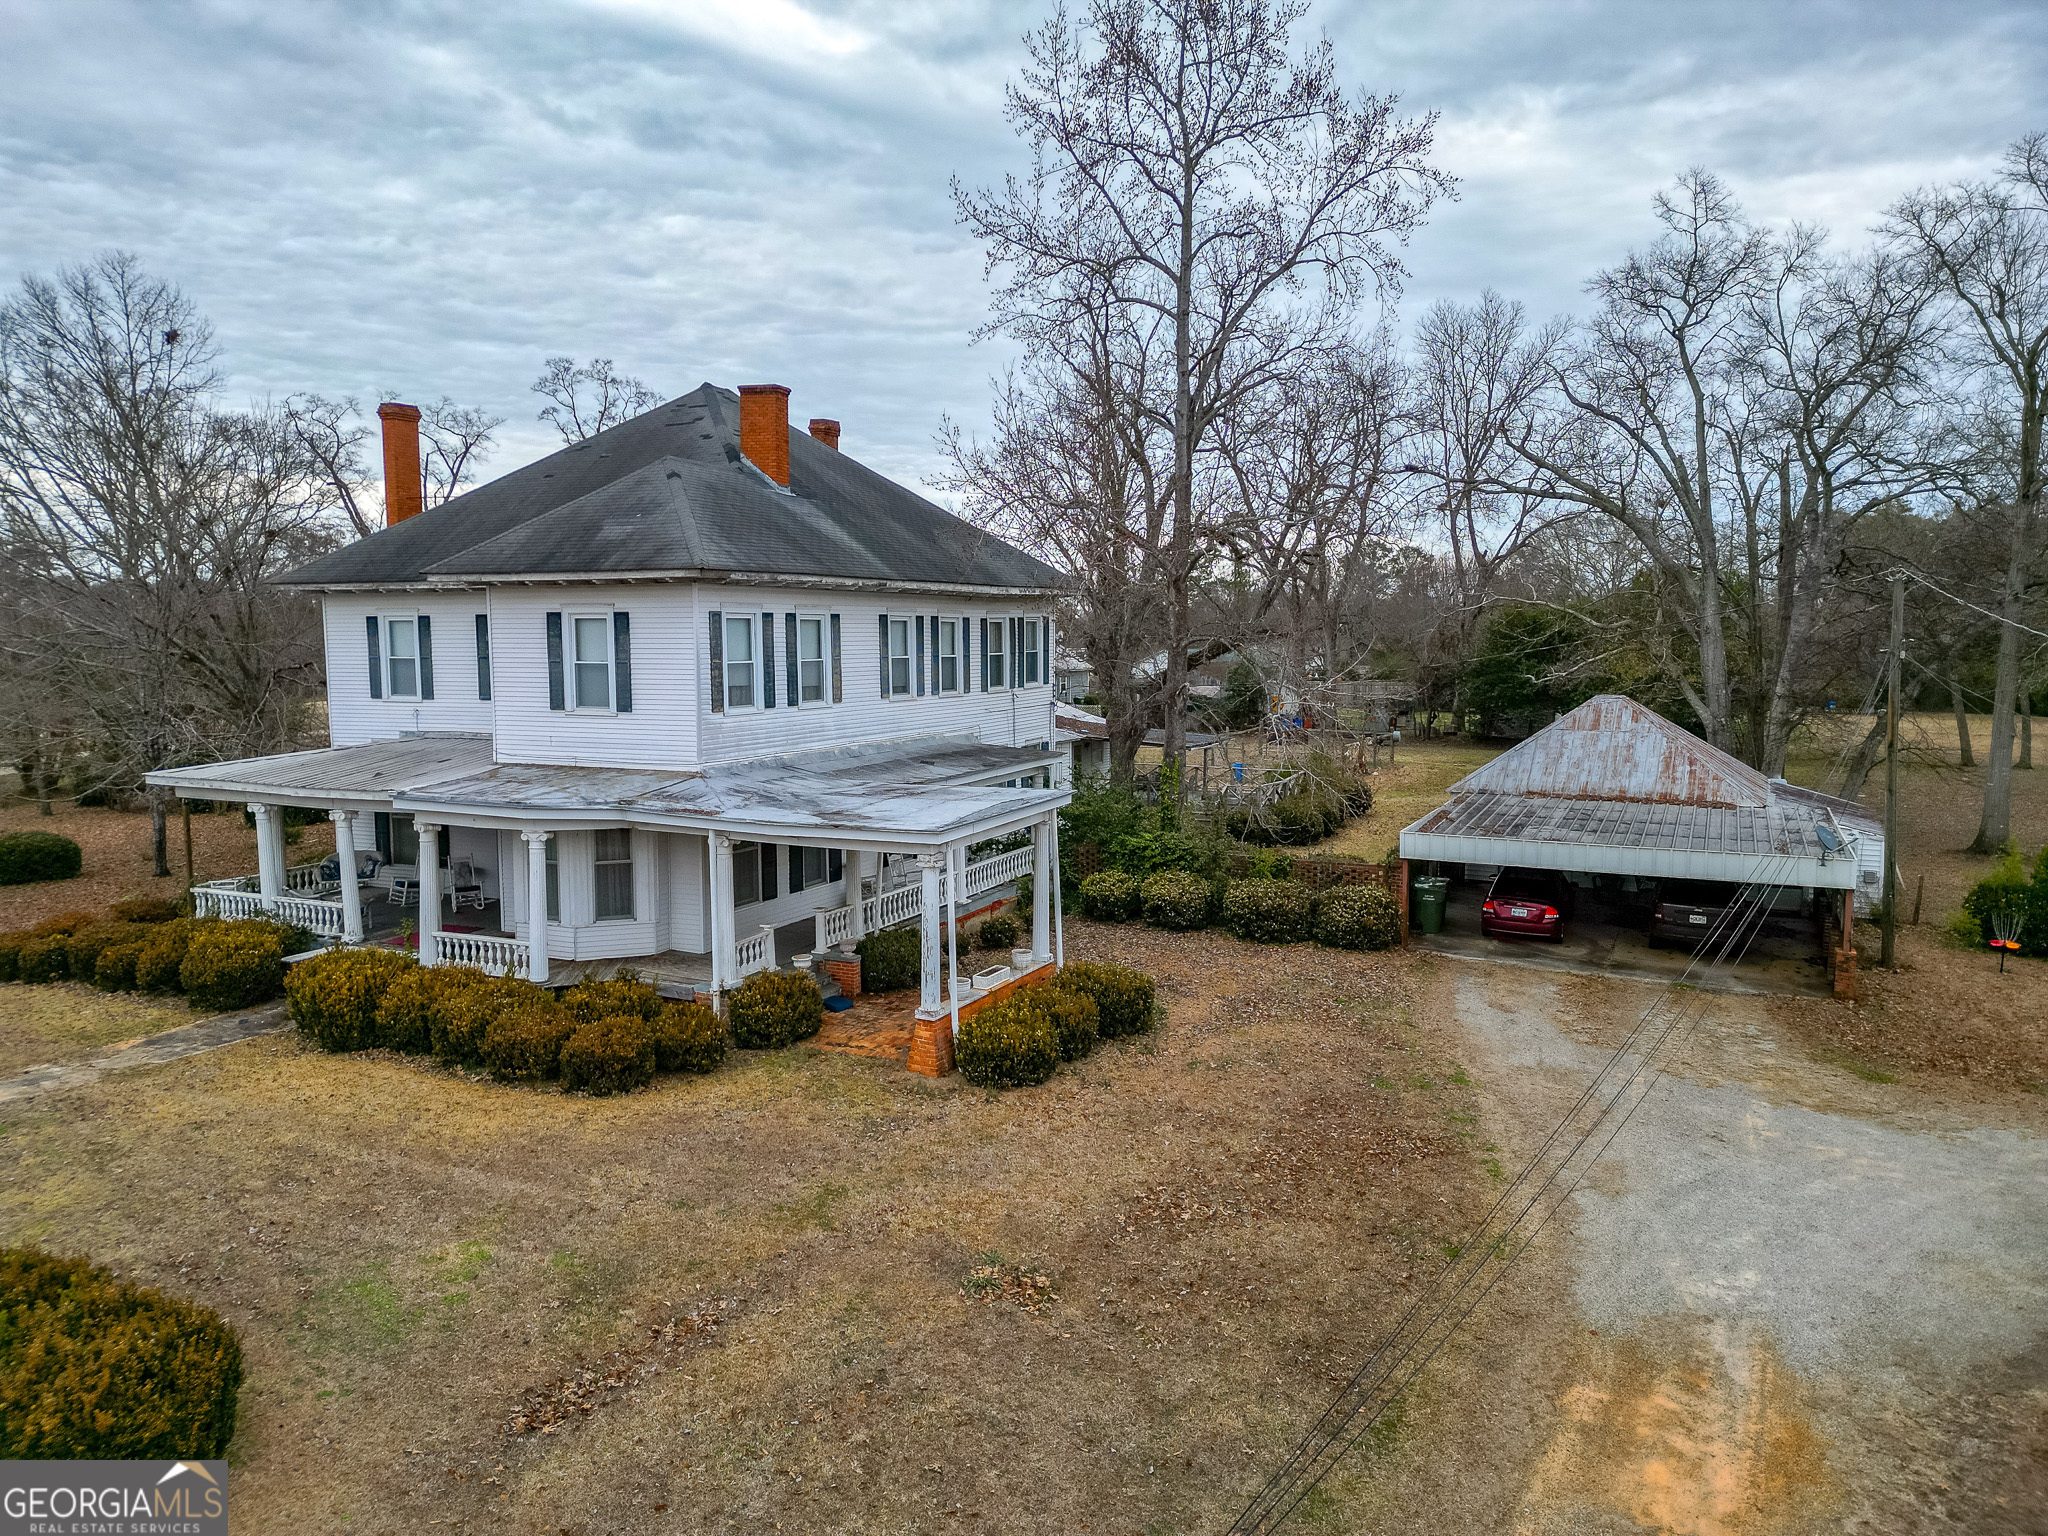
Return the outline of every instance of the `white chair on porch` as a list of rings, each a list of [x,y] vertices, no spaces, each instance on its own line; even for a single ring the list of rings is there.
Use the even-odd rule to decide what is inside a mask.
[[[481,873],[468,855],[459,855],[451,859],[449,873],[449,888],[451,911],[459,911],[467,904],[480,912],[486,905]]]
[[[416,905],[420,897],[420,881],[418,865],[393,863],[389,867],[390,874],[389,899],[391,905],[401,908]]]

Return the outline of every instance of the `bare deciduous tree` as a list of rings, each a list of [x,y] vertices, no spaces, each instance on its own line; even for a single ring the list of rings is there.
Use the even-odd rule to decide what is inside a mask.
[[[582,366],[566,355],[546,358],[543,373],[530,388],[551,402],[540,410],[536,418],[553,424],[567,445],[582,441],[659,403],[660,396],[637,378],[616,374],[612,359],[594,358]]]

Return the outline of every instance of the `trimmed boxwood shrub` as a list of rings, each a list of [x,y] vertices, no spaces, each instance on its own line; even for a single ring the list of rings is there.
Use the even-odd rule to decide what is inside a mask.
[[[1310,888],[1293,881],[1267,880],[1242,880],[1229,883],[1223,902],[1223,924],[1239,938],[1262,943],[1293,943],[1307,940],[1311,935],[1314,898]]]
[[[654,986],[644,981],[631,969],[622,969],[607,979],[586,978],[562,994],[562,1004],[579,1024],[619,1014],[634,1014],[650,1022],[659,1017],[663,1002]]]
[[[1021,1005],[1039,1009],[1051,1020],[1061,1060],[1070,1062],[1082,1059],[1094,1050],[1099,1037],[1099,1010],[1092,997],[1076,988],[1062,988],[1049,985],[1038,985],[1022,989],[1013,995]]]
[[[653,1026],[643,1017],[636,1013],[615,1015],[579,1025],[560,1049],[560,1073],[564,1089],[601,1096],[636,1089],[651,1081],[656,1069],[656,1050]]]
[[[31,936],[25,932],[12,931],[0,934],[0,982],[14,982],[18,980],[18,966],[20,950]]]
[[[177,975],[191,1007],[202,1012],[221,1012],[244,1008],[277,996],[282,989],[284,945],[276,925],[250,922],[226,922],[199,931],[191,937]]]
[[[988,1006],[963,1019],[955,1046],[955,1063],[966,1080],[985,1088],[998,1089],[1039,1084],[1048,1079],[1059,1064],[1060,1052],[1054,1019],[1045,1007],[1031,1005],[1014,996]]]
[[[1327,889],[1315,899],[1313,935],[1317,942],[1328,946],[1362,950],[1384,950],[1393,947],[1399,939],[1399,918],[1394,899],[1384,887],[1376,884],[1360,884]]]
[[[977,943],[981,949],[993,951],[1006,951],[1016,947],[1022,928],[1017,917],[1009,914],[998,914],[984,919],[979,926],[977,933]]]
[[[71,839],[50,832],[31,831],[0,835],[0,885],[14,885],[78,877],[82,869],[82,853],[79,845]]]
[[[545,1002],[515,1008],[493,1019],[485,1029],[481,1054],[483,1063],[493,1077],[503,1081],[542,1081],[558,1075],[562,1048],[579,1026],[576,1020],[560,1004]]]
[[[420,967],[416,963],[395,973],[384,986],[375,1008],[373,1029],[363,1046],[378,1046],[408,1054],[426,1054],[433,1050],[432,1025],[434,1007],[445,985],[445,969]]]
[[[144,946],[141,941],[129,941],[109,946],[101,950],[96,961],[92,978],[94,986],[104,991],[131,991],[135,989],[137,963]]]
[[[468,968],[448,968],[458,970],[462,980],[451,983],[438,1000],[432,1015],[432,1035],[436,1057],[451,1064],[472,1065],[481,1063],[489,1026],[506,1014],[552,1003],[545,989],[515,977],[491,977]]]
[[[122,1280],[81,1258],[58,1257],[30,1248],[0,1249],[0,1456],[12,1459],[209,1459],[222,1457],[232,1436],[243,1367],[241,1347],[232,1329],[212,1309]]]
[[[1156,993],[1152,979],[1142,971],[1103,962],[1078,961],[1069,963],[1051,984],[1083,993],[1094,1001],[1098,1010],[1098,1030],[1101,1038],[1118,1038],[1144,1032],[1152,1027]]]
[[[180,906],[169,898],[145,896],[127,898],[114,904],[110,911],[113,918],[122,922],[136,924],[154,924],[171,921],[181,915]]]
[[[63,981],[69,974],[68,935],[63,933],[32,934],[25,939],[17,953],[17,976],[22,983],[35,984]]]
[[[715,1070],[724,1057],[727,1047],[726,1032],[716,1013],[707,1005],[693,1001],[666,1004],[653,1025],[658,1070],[705,1073]]]
[[[1126,922],[1139,914],[1141,900],[1140,884],[1135,878],[1121,870],[1104,870],[1083,880],[1080,887],[1080,904],[1084,916],[1106,922]]]
[[[823,1020],[823,996],[814,979],[804,974],[763,971],[749,976],[728,999],[728,1013],[734,1044],[747,1049],[776,1049],[816,1035]]]
[[[29,932],[40,935],[55,934],[69,934],[98,920],[96,914],[82,910],[73,910],[43,920],[33,925]]]
[[[865,936],[854,947],[862,962],[862,991],[873,993],[885,993],[918,985],[920,980],[921,940],[917,928],[896,928]]]
[[[1149,876],[1141,886],[1141,900],[1144,919],[1149,925],[1175,931],[1186,931],[1206,926],[1211,900],[1210,884],[1191,872],[1169,869]]]
[[[136,983],[138,990],[153,992],[175,991],[179,987],[181,968],[193,936],[204,929],[220,926],[218,920],[181,918],[157,926],[157,932],[145,941],[137,962]]]
[[[340,1052],[361,1050],[380,1043],[379,1007],[389,990],[418,968],[409,956],[382,949],[340,949],[319,955],[296,965],[284,979],[290,1014],[299,1029],[325,1050]]]
[[[78,929],[69,936],[67,942],[68,974],[79,982],[95,981],[97,963],[101,952],[114,945],[131,942],[140,943],[152,935],[152,928],[146,925],[112,922],[102,922]]]

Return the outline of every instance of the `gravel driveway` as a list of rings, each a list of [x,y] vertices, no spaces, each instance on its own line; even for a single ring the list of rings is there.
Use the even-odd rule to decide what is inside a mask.
[[[1665,1078],[1574,1203],[1569,1238],[1550,1251],[1568,1256],[1580,1365],[1560,1397],[1550,1441],[1529,1471],[1517,1530],[1551,1532],[2048,1531],[2048,1143],[2031,1111],[1948,1105],[1918,1085],[1873,1083],[1798,1055],[1757,998],[1719,998],[1677,1075]],[[1513,1150],[1532,1146],[1655,993],[1648,986],[1464,966],[1454,980],[1456,1009]]]

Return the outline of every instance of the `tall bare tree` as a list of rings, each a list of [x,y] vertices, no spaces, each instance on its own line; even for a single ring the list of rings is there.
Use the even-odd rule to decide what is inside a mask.
[[[540,410],[536,418],[553,424],[567,445],[582,441],[656,405],[661,397],[637,378],[616,374],[612,359],[594,358],[579,366],[572,357],[558,356],[545,359],[543,373],[530,388],[551,402]]]
[[[1169,521],[1163,530],[1166,661],[1161,686],[1168,756],[1183,756],[1191,587],[1206,549],[1197,509],[1197,466],[1219,418],[1259,392],[1282,385],[1303,356],[1349,325],[1351,308],[1371,282],[1390,289],[1402,274],[1393,249],[1453,183],[1428,163],[1435,120],[1397,118],[1391,97],[1349,97],[1338,85],[1327,39],[1292,55],[1289,34],[1307,6],[1286,0],[1092,0],[1078,23],[1063,8],[1026,41],[1032,63],[1007,93],[1006,116],[1035,152],[1032,172],[995,190],[954,189],[961,218],[987,246],[989,271],[1007,270],[990,325],[1035,347],[1065,327],[1074,305],[1100,297],[1130,316],[1125,329],[1162,351],[1142,408],[1170,436]]]

